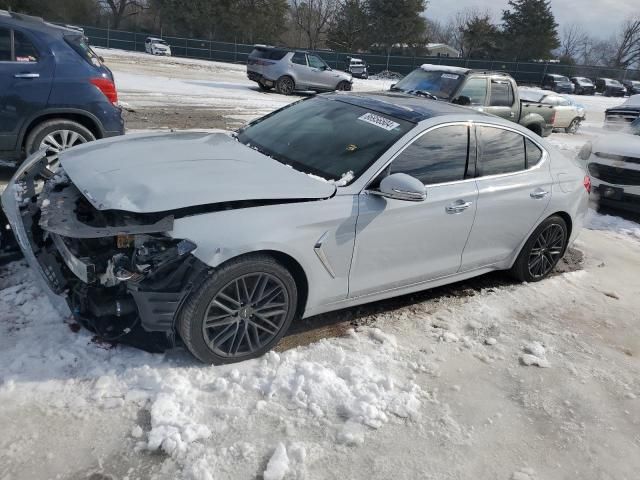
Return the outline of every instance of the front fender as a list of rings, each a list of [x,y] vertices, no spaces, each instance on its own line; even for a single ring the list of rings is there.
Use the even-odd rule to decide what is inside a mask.
[[[206,264],[214,268],[231,259],[249,253],[267,251],[275,251],[289,256],[301,266],[306,275],[309,288],[306,311],[325,304],[345,299],[348,294],[348,281],[355,236],[355,226],[357,215],[357,202],[352,195],[340,195],[326,200],[298,202],[220,211],[176,219],[171,235],[176,238],[190,239],[198,246],[192,254]]]

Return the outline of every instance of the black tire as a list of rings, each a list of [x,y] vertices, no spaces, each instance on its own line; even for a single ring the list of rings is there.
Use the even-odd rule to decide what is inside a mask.
[[[289,95],[293,93],[295,89],[295,83],[293,79],[289,76],[282,76],[277,80],[276,85],[276,91],[283,95]]]
[[[352,88],[352,86],[350,82],[346,81],[340,81],[336,87],[336,90],[341,91],[350,91]]]
[[[70,145],[61,145],[63,148],[58,149],[54,147],[49,148],[47,154],[50,165],[54,165],[57,161],[58,153],[66,149],[76,145],[96,140],[96,138],[92,132],[82,125],[76,122],[62,118],[57,118],[46,121],[34,127],[29,134],[25,142],[25,154],[30,155],[41,149],[47,147],[43,143],[47,137],[60,138],[58,134],[63,135],[63,132],[72,132],[69,137]],[[78,135],[77,139],[74,134]]]
[[[581,120],[580,118],[576,117],[576,119],[575,117],[567,128],[565,128],[565,132],[569,134],[576,134],[580,126]]]
[[[265,91],[269,91],[274,87],[270,86],[269,86],[261,82],[258,82],[258,84],[261,90]]]
[[[274,347],[286,332],[296,314],[298,297],[296,283],[290,272],[269,255],[255,254],[232,260],[213,271],[203,284],[189,295],[178,317],[178,331],[188,350],[200,361],[210,364],[223,364],[237,362],[261,356]],[[279,303],[272,306],[259,306],[259,301],[254,303],[248,297],[259,293],[263,294],[267,288],[280,288],[275,299],[288,306],[283,308]],[[285,312],[276,316],[269,312],[270,323],[246,311],[259,312],[271,308],[279,308]],[[247,303],[239,304],[228,296],[236,291],[247,299]],[[270,282],[258,293],[260,278],[264,277]],[[211,316],[212,308],[223,314]],[[207,317],[211,326],[206,329],[204,324]],[[244,285],[243,289],[235,290],[238,285]],[[256,277],[255,283],[251,283],[251,279]],[[277,329],[271,326],[277,322]],[[242,330],[238,341],[237,335]],[[226,302],[220,306],[220,301]],[[232,310],[236,313],[228,313]]]
[[[568,230],[565,220],[559,216],[553,215],[542,222],[535,230],[525,244],[509,273],[517,279],[524,282],[537,282],[547,277],[553,270],[566,251],[568,240]],[[545,235],[554,240],[558,234],[558,241],[550,242],[549,248],[538,241]],[[541,263],[544,268],[541,271],[536,270]],[[538,259],[538,263],[533,264]]]

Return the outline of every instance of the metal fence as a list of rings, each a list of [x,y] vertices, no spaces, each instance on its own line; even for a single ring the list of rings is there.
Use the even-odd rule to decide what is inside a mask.
[[[594,79],[602,77],[623,80],[640,80],[640,70],[618,69],[597,66],[567,65],[545,62],[512,62],[496,60],[477,60],[460,58],[398,55],[391,56],[367,53],[353,53],[323,50],[313,51],[323,58],[334,69],[346,69],[348,57],[353,56],[361,58],[368,63],[370,75],[386,70],[405,75],[421,64],[428,63],[462,67],[484,70],[497,70],[509,73],[521,84],[540,85],[545,74],[559,74],[567,76],[582,76]],[[244,64],[254,45],[231,43],[201,39],[154,35],[164,39],[170,46],[174,56]],[[145,39],[152,34],[108,29],[85,26],[84,31],[91,44],[95,46],[142,52],[145,50]]]

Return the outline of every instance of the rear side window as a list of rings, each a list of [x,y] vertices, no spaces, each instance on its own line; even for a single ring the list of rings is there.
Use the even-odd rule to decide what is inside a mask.
[[[36,49],[32,43],[22,32],[14,30],[14,53],[16,62],[25,62],[25,63],[38,61],[39,55]]]
[[[79,35],[72,36],[64,36],[65,40],[69,46],[79,54],[84,60],[93,65],[98,67],[102,65],[102,63],[98,55],[93,51],[84,37]]]
[[[306,58],[305,54],[301,53],[295,53],[292,57],[291,61],[293,63],[306,66]]]
[[[495,81],[491,81],[491,87],[490,106],[505,106],[510,107],[513,105],[514,101],[513,89],[512,88],[511,83],[507,82]]]
[[[507,130],[491,127],[480,126],[478,130],[481,140],[480,175],[485,176],[509,173],[524,170],[526,166],[525,148],[523,139],[525,138],[517,133]]]
[[[418,179],[426,185],[463,180],[467,171],[469,135],[468,126],[450,126],[436,129],[423,135],[407,147],[393,162],[390,166],[390,173],[405,173]]]
[[[250,54],[250,57],[266,59],[275,60],[280,60],[286,55],[287,51],[283,50],[254,49]]]
[[[526,162],[526,167],[529,168],[534,166],[538,164],[542,157],[543,153],[541,149],[530,140],[525,137]]]
[[[11,37],[10,30],[5,28],[0,28],[0,61],[11,61],[12,58],[11,53]]]

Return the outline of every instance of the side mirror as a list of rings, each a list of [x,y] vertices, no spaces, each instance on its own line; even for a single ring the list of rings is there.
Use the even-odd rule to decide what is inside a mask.
[[[104,63],[105,61],[104,62],[104,58],[103,56],[99,56],[98,58],[100,61],[100,62]]]
[[[380,183],[379,191],[370,191],[370,193],[393,199],[418,202],[426,200],[426,188],[421,181],[407,174],[401,173],[395,173],[384,178]]]
[[[462,95],[454,99],[452,103],[463,106],[467,106],[471,105],[471,101],[469,97],[467,96]]]

